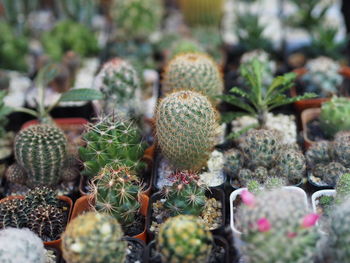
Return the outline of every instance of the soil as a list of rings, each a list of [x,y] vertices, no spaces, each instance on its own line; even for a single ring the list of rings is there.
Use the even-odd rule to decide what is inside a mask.
[[[127,240],[128,242],[128,247],[127,256],[125,262],[126,263],[131,263],[142,262],[144,247],[138,242],[134,240]]]
[[[327,140],[332,139],[325,135],[320,126],[320,123],[319,118],[317,118],[307,123],[307,135],[310,140],[313,141]]]
[[[135,219],[132,225],[131,225],[127,227],[123,227],[123,230],[126,236],[134,236],[139,234],[143,232],[145,228],[145,217],[139,213],[135,215]]]

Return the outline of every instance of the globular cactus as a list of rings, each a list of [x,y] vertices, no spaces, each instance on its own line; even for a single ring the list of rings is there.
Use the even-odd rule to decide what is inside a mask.
[[[330,137],[333,137],[337,132],[350,130],[350,120],[346,117],[350,115],[350,99],[343,97],[338,97],[334,96],[331,100],[326,102],[322,104],[321,109],[320,118],[319,116],[320,122],[320,126],[325,134]]]
[[[197,91],[204,95],[208,96],[211,101],[217,105],[218,101],[215,97],[223,92],[223,87],[224,87],[222,74],[216,62],[206,55],[201,53],[184,53],[186,54],[181,54],[170,60],[166,67],[164,72],[163,89],[164,93],[168,93],[174,91],[178,91],[183,89]]]
[[[186,263],[198,263],[207,262],[213,245],[213,238],[211,233],[205,226],[202,220],[194,216],[184,215],[180,215],[175,217],[170,218],[161,225],[157,241],[157,250],[161,253],[162,262],[173,263],[179,262]]]
[[[135,215],[138,213],[140,206],[138,199],[139,193],[142,188],[139,180],[135,174],[127,167],[123,166],[107,166],[102,169],[98,176],[93,179],[94,189],[93,193],[95,196],[95,206],[97,211],[111,215],[118,220],[123,227],[131,225],[135,222]]]
[[[105,214],[93,212],[89,212],[79,216],[71,221],[68,225],[62,237],[62,250],[64,259],[70,263],[85,263],[108,262],[124,262],[126,256],[127,248],[126,242],[121,240],[123,236],[123,231],[118,221],[111,216]]]
[[[341,175],[338,180],[336,186],[336,202],[340,203],[348,198],[350,194],[350,173],[346,173],[342,175]]]
[[[311,145],[311,146],[307,151],[305,154],[308,167],[313,169],[316,165],[321,164],[326,164],[332,161],[332,157],[330,151],[330,143],[329,141],[321,140]]]
[[[108,164],[124,165],[138,171],[144,167],[144,164],[141,160],[145,148],[145,144],[142,139],[139,129],[132,122],[119,119],[112,117],[103,118],[95,124],[90,124],[88,131],[83,136],[86,143],[86,147],[80,147],[79,150],[80,158],[82,159],[84,167],[83,174],[91,178],[98,175],[99,171]]]
[[[170,51],[170,56],[169,56],[171,59],[177,56],[178,55],[186,53],[202,53],[204,52],[204,48],[197,42],[193,40],[189,39],[180,39],[173,44]]]
[[[0,262],[7,263],[17,263],[21,262],[32,263],[46,263],[45,251],[42,240],[36,235],[28,229],[8,228],[0,231]]]
[[[343,131],[336,134],[334,140],[332,144],[332,150],[334,157],[335,160],[339,162],[343,165],[348,168],[350,168],[350,132]]]
[[[263,192],[255,199],[253,195],[253,202],[245,202],[239,209],[237,220],[237,227],[242,231],[242,239],[245,243],[242,248],[245,259],[252,263],[283,262],[312,262],[313,257],[318,238],[317,230],[313,227],[319,217],[315,214],[312,214],[304,201],[304,197],[296,192],[291,192],[285,189],[275,189],[275,190]]]
[[[100,71],[94,81],[94,88],[102,91],[105,95],[106,100],[104,102],[102,106],[105,113],[110,114],[114,112],[118,113],[119,116],[135,117],[139,113],[137,107],[139,103],[137,100],[136,92],[140,89],[140,81],[138,73],[131,63],[120,58],[113,58],[113,59],[105,63]]]
[[[339,178],[344,174],[350,172],[350,169],[349,169],[345,167],[340,163],[336,162],[331,162],[323,166],[322,164],[318,165],[312,170],[312,174],[317,177],[321,178],[322,181],[328,185],[334,187]]]
[[[7,200],[0,203],[0,229],[10,227],[21,228],[26,227],[28,220],[28,215],[25,210],[25,207],[23,203],[23,200],[19,199],[7,199]]]
[[[216,113],[212,105],[206,97],[196,92],[184,90],[172,93],[167,96],[159,103],[156,114],[156,135],[157,141],[163,155],[168,159],[175,169],[184,170],[200,170],[206,163],[215,144],[217,124],[216,117]]]
[[[243,167],[244,163],[244,157],[242,153],[242,152],[237,149],[231,149],[225,152],[224,151],[224,156],[225,160],[224,165],[224,172],[231,177],[236,177],[238,174],[239,170]]]

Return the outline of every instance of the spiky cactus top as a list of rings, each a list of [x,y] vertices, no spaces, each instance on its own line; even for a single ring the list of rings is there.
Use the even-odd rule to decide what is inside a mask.
[[[124,262],[126,254],[127,246],[126,242],[121,240],[123,236],[123,232],[121,227],[116,219],[109,215],[92,212],[88,212],[79,216],[71,221],[68,225],[62,237],[62,250],[64,259],[70,263],[81,263]]]
[[[322,104],[320,116],[320,124],[323,131],[327,136],[333,137],[337,132],[350,130],[350,121],[348,117],[346,117],[350,115],[350,99],[343,97],[338,97],[340,98],[334,96],[331,100]]]
[[[311,214],[305,202],[303,196],[296,192],[291,192],[285,189],[275,189],[274,191],[261,193],[257,198],[252,197],[249,202],[245,201],[240,208],[237,220],[237,226],[242,232],[242,239],[245,243],[243,247],[243,254],[251,263],[290,262],[312,262],[312,260],[318,238],[317,230],[313,227],[319,217],[315,214]]]
[[[86,147],[80,147],[79,150],[80,157],[84,163],[84,169],[83,174],[92,177],[97,176],[100,170],[101,169],[108,164],[124,165],[138,172],[145,164],[140,160],[143,154],[146,145],[142,142],[142,140],[140,132],[136,126],[131,122],[112,117],[101,118],[99,122],[90,125],[88,131],[82,136],[86,142]]]
[[[197,91],[209,97],[213,103],[217,103],[219,101],[215,97],[223,92],[223,77],[217,64],[207,55],[199,53],[184,53],[186,54],[181,54],[172,59],[167,65],[164,73],[163,90],[166,94],[172,91],[178,91],[182,89]]]
[[[169,219],[164,223],[161,226],[157,241],[157,248],[160,253],[162,258],[162,262],[173,263],[181,262],[182,263],[198,263],[207,262],[212,248],[213,238],[210,231],[205,226],[199,217],[184,215],[180,215]]]
[[[217,126],[216,117],[216,112],[207,98],[199,93],[191,91],[180,91],[172,93],[167,96],[159,103],[156,114],[156,135],[158,144],[163,154],[171,163],[175,169],[184,170],[200,170],[206,163],[214,146]]]

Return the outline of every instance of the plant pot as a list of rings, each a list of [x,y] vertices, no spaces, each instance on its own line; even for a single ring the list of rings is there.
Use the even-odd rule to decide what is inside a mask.
[[[321,112],[321,108],[310,108],[302,111],[301,116],[302,132],[304,140],[304,146],[306,150],[310,147],[316,142],[314,141],[312,141],[308,136],[308,129],[307,124],[311,121],[319,117],[319,116]]]
[[[147,245],[145,251],[143,263],[166,263],[162,261],[159,254],[156,254],[156,241],[154,240]],[[226,240],[219,236],[214,235],[214,244],[219,247],[222,247],[225,251],[223,258],[217,259],[213,262],[228,263],[233,261],[231,259],[230,261],[229,250],[229,246]]]
[[[61,200],[68,204],[70,208],[69,208],[66,225],[69,223],[71,216],[73,207],[73,203],[71,199],[69,197],[65,196],[60,196],[56,197],[60,200]],[[55,249],[60,250],[61,242],[61,238],[56,240],[43,242],[44,246],[49,247],[51,247]],[[9,196],[0,200],[0,204],[1,203],[7,200],[20,199],[24,200],[23,199],[26,197],[22,196]]]
[[[335,185],[329,185],[321,181],[319,182],[314,179],[318,178],[313,176],[312,171],[308,171],[308,183],[310,184],[318,190],[334,189],[335,187]]]
[[[215,235],[221,235],[224,233],[225,223],[225,214],[226,216],[225,209],[225,195],[223,191],[219,188],[215,187],[216,188],[210,188],[206,191],[205,195],[209,198],[214,198],[219,201],[220,201],[222,205],[221,210],[221,225],[217,228],[210,231]],[[155,233],[150,229],[152,225],[153,220],[152,216],[153,212],[153,203],[163,198],[161,192],[157,192],[152,195],[149,199],[146,221],[146,227],[149,240],[153,240],[155,237]]]
[[[336,190],[321,190],[312,194],[311,199],[312,208],[314,213],[318,214],[321,216],[321,220],[318,220],[316,223],[317,226],[320,227],[320,231],[322,234],[326,234],[326,230],[329,226],[330,222],[331,224],[329,217],[323,212],[326,212],[322,210],[321,212],[319,209],[319,200],[317,200],[323,196],[328,196],[335,197],[336,193]]]
[[[81,197],[76,201],[72,214],[71,219],[72,220],[75,218],[79,215],[89,211],[95,211],[94,204],[94,199],[92,195],[85,195]],[[140,209],[140,214],[146,217],[147,212],[148,208],[149,198],[146,194],[142,193],[139,195]],[[147,241],[146,228],[146,226],[143,231],[139,234],[134,236],[133,237],[141,240],[145,242]]]

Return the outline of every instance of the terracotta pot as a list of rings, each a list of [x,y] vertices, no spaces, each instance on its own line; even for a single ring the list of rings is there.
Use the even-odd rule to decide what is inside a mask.
[[[69,223],[71,216],[73,208],[73,203],[71,199],[69,197],[65,196],[58,196],[57,198],[69,204],[69,210],[67,220],[67,224]],[[43,242],[45,247],[51,247],[55,249],[60,250],[61,248],[61,237],[60,239],[51,241]],[[20,199],[24,200],[23,199],[26,197],[22,196],[9,196],[0,200],[0,204],[1,203],[7,200]]]
[[[81,197],[76,201],[72,214],[71,219],[72,220],[75,218],[79,215],[89,211],[94,211],[94,206],[93,206],[95,201],[92,195],[85,195]],[[140,208],[139,213],[140,211],[140,214],[146,217],[147,212],[148,208],[149,198],[146,194],[142,193],[139,196]],[[145,242],[147,241],[146,228],[145,226],[145,229],[139,234],[132,237],[136,238],[141,240]]]
[[[316,142],[308,138],[308,131],[307,124],[311,121],[319,117],[321,110],[321,108],[309,108],[311,109],[306,109],[302,111],[301,115],[302,131],[303,136],[304,140],[304,146],[306,150],[312,145]]]

